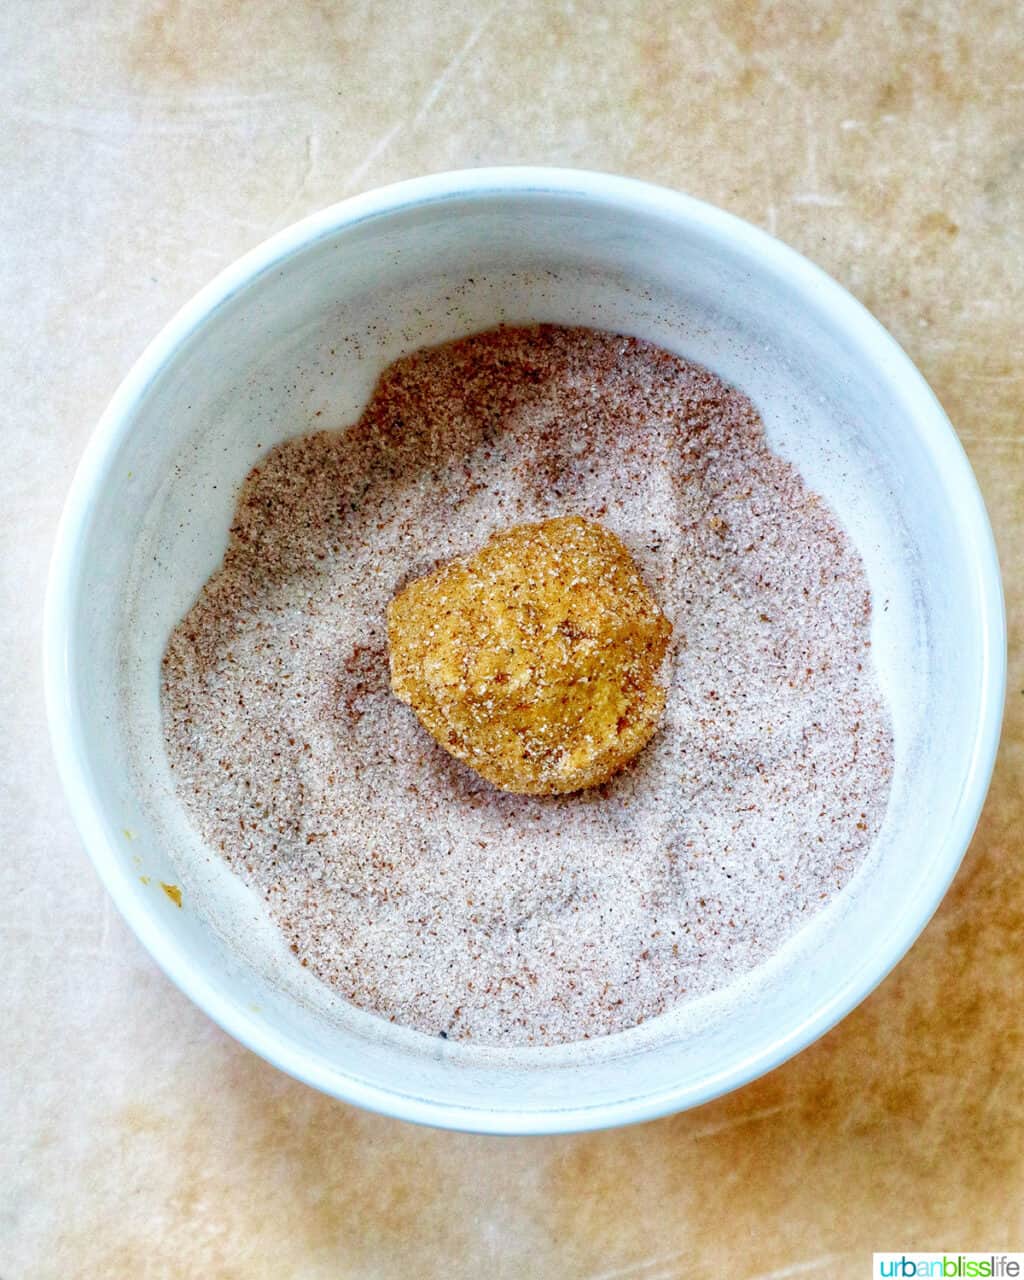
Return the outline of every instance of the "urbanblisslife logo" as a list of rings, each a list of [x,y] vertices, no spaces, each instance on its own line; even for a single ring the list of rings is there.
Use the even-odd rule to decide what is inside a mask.
[[[874,1253],[873,1276],[878,1280],[922,1280],[933,1277],[945,1280],[974,1280],[979,1277],[988,1280],[1014,1280],[1024,1276],[1024,1253]]]

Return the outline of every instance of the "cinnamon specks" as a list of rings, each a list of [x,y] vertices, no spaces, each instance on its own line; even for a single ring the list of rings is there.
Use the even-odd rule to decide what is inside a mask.
[[[589,1038],[637,1024],[756,965],[850,879],[877,834],[892,773],[892,737],[869,657],[870,598],[860,558],[828,510],[791,467],[768,451],[754,406],[707,371],[629,337],[547,326],[491,332],[403,359],[384,374],[361,420],[344,432],[315,434],[276,447],[249,476],[240,497],[224,564],[171,637],[163,664],[166,745],[182,801],[203,836],[261,894],[299,961],[357,1005],[430,1034],[489,1043],[548,1043]],[[492,529],[572,513],[603,521],[625,541],[674,627],[664,725],[626,773],[591,793],[541,799],[500,794],[437,747],[389,690],[383,626],[386,603],[404,582],[477,547]]]

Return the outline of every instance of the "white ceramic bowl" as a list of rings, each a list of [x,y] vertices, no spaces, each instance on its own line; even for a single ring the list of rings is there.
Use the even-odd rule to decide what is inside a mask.
[[[459,172],[402,183],[343,202],[284,231],[220,274],[152,342],[110,403],[81,462],[60,527],[47,600],[45,641],[47,706],[59,768],[84,842],[123,915],[171,979],[227,1031],[285,1071],[341,1099],[416,1121],[497,1133],[556,1132],[621,1124],[700,1104],[771,1069],[819,1036],[856,1005],[904,954],[935,909],[961,860],[980,811],[997,747],[1005,680],[1005,634],[998,566],[987,517],[971,470],[941,407],[898,345],[852,297],[798,254],[740,220],[671,191],[604,175],[538,168]],[[162,751],[158,703],[159,661],[167,636],[221,556],[237,485],[262,452],[283,438],[355,419],[378,371],[402,352],[504,321],[581,323],[637,334],[710,366],[748,392],[764,413],[770,440],[832,504],[862,551],[874,592],[874,649],[894,718],[897,774],[884,827],[869,861],[846,892],[747,983],[636,1030],[576,1049],[475,1050],[393,1027],[328,997],[287,954],[252,896],[199,847],[177,808]],[[181,909],[159,889],[160,880],[183,886]]]

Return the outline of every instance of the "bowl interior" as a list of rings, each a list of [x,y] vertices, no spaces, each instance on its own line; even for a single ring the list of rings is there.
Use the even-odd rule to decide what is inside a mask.
[[[621,189],[487,189],[388,200],[318,223],[235,274],[162,341],[112,408],[76,487],[57,611],[61,641],[58,745],[76,778],[71,794],[90,849],[124,913],[170,974],[230,1031],[284,1068],[339,1096],[416,1119],[497,1131],[564,1129],[633,1119],[701,1101],[774,1065],[844,1014],[888,970],[934,909],[964,850],[985,782],[984,706],[991,683],[992,582],[983,582],[987,530],[968,466],[927,388],[876,324],[821,274],[753,229],[680,198],[625,183]],[[237,487],[261,454],[284,438],[355,420],[382,368],[405,352],[495,325],[539,320],[590,325],[642,336],[706,365],[750,394],[764,416],[771,442],[833,506],[863,555],[874,594],[873,646],[895,723],[896,777],[883,832],[853,884],[769,963],[738,985],[628,1033],[570,1048],[503,1051],[466,1047],[395,1028],[329,997],[286,952],[255,897],[198,844],[177,805],[163,752],[158,703],[159,663],[167,637],[223,554]],[[160,888],[161,881],[183,888],[180,909]]]

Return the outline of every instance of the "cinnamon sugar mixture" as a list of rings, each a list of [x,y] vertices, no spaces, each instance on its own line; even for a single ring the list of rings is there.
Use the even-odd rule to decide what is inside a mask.
[[[707,371],[631,337],[545,326],[496,330],[402,359],[384,373],[360,421],[343,432],[310,435],[278,446],[247,477],[224,561],[170,639],[163,664],[164,735],[181,797],[202,837],[261,895],[301,963],[359,1007],[431,1034],[497,1044],[568,1042],[628,1028],[757,965],[844,886],[868,851],[885,811],[892,772],[891,730],[869,658],[870,595],[861,560],[826,506],[767,445],[753,404]],[[445,558],[474,551],[495,528],[568,513],[602,521],[625,541],[672,626],[665,716],[652,741],[626,771],[595,791],[540,798],[500,793],[440,749],[389,690],[384,611],[395,591]]]

